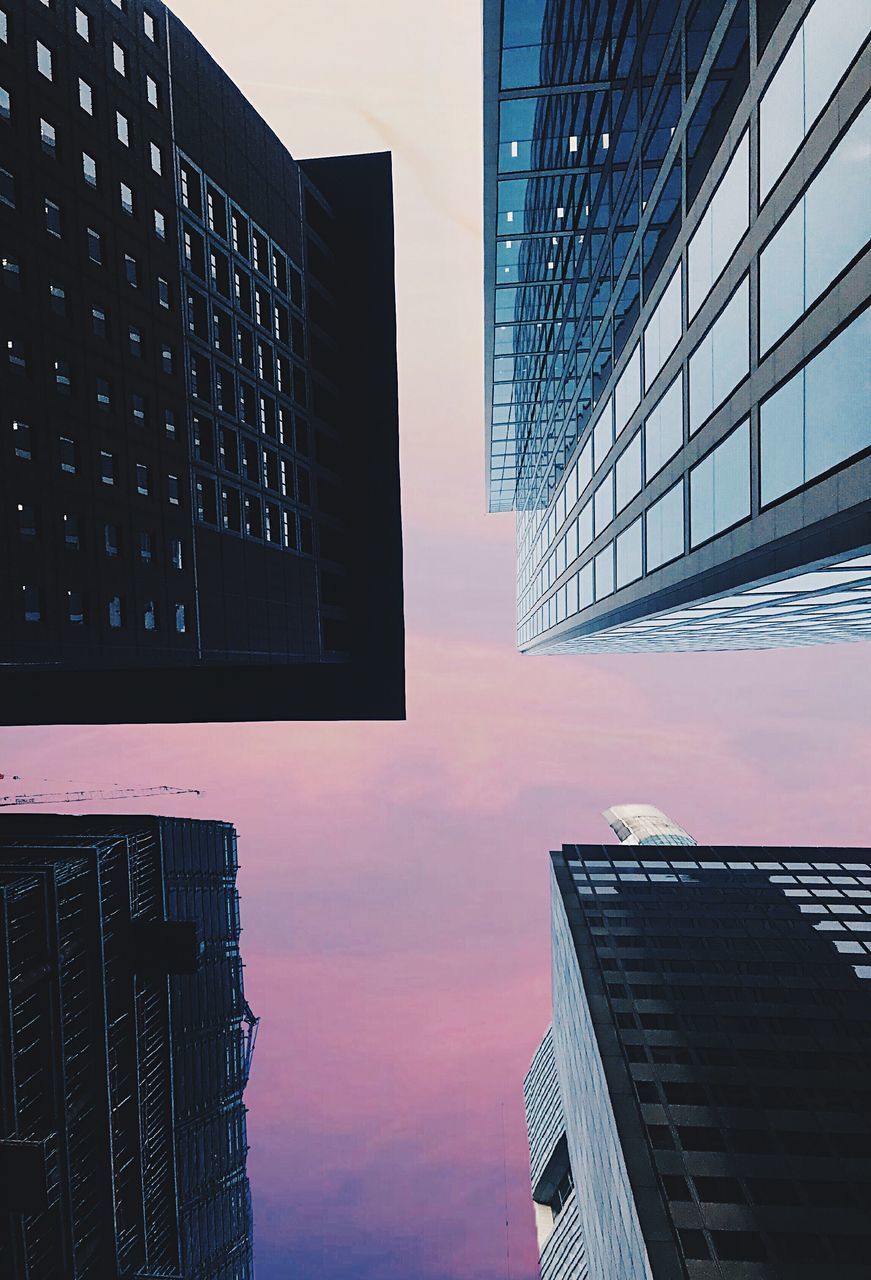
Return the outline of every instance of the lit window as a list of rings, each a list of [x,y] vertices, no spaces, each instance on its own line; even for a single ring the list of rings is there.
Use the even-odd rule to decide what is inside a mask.
[[[116,134],[118,141],[124,145],[129,147],[130,141],[129,120],[120,112],[116,111]]]
[[[86,153],[83,153],[82,157],[83,175],[86,182],[93,187],[97,187],[97,167],[95,159]]]
[[[184,633],[186,629],[185,612],[185,608],[184,604],[175,604],[175,628],[178,633]]]
[[[146,10],[143,13],[143,25],[146,37],[153,42],[157,44],[157,30],[155,18]]]
[[[4,10],[0,10],[0,42],[8,43],[8,20],[7,15]]]
[[[88,15],[80,8],[76,7],[75,14],[76,30],[78,35],[86,41],[90,41],[90,20]]]
[[[150,105],[155,109],[159,109],[158,82],[152,77],[147,74],[146,81],[147,99]]]
[[[168,498],[171,505],[180,505],[180,482],[178,476],[170,474],[167,478],[167,484]]]
[[[145,631],[155,631],[158,627],[158,616],[157,603],[154,601],[148,601],[145,606],[143,619]]]
[[[170,286],[168,281],[163,278],[158,278],[158,298],[160,306],[169,310],[171,304],[170,299]]]
[[[61,237],[61,212],[60,208],[57,204],[46,198],[44,203],[46,224],[47,231],[51,234],[58,237]]]
[[[117,629],[122,627],[122,605],[121,598],[116,595],[109,600],[108,605],[108,623],[110,628]]]
[[[134,210],[133,193],[131,188],[122,181],[120,184],[120,197],[122,210],[129,215],[133,215]]]
[[[127,57],[125,49],[116,42],[113,41],[113,64],[116,71],[121,75],[126,77],[127,71]]]
[[[159,209],[154,209],[154,226],[155,234],[159,240],[166,240],[166,222],[165,215]]]
[[[37,67],[39,72],[49,80],[53,79],[52,70],[52,51],[38,40],[36,45],[37,57]]]
[[[56,135],[55,127],[45,119],[40,119],[40,135],[42,148],[49,156],[56,157],[57,152]]]
[[[170,539],[170,563],[173,568],[177,570],[182,570],[183,566],[183,549],[181,540],[176,538]]]
[[[94,115],[93,90],[89,83],[80,78],[78,84],[79,104],[82,110],[91,115]]]

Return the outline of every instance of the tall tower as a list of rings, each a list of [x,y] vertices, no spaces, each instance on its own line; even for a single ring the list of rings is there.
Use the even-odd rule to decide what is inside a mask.
[[[871,387],[868,370],[871,212],[854,176],[871,138],[869,10],[864,0],[760,0],[652,4],[634,0],[484,0],[484,142],[485,362],[490,510],[517,516],[517,646],[535,654],[764,647],[866,638],[871,630]]]
[[[256,1023],[243,997],[235,831],[227,823],[141,817],[1,816],[0,823],[0,1239],[4,1280],[67,1280],[115,1276],[249,1280],[254,1273],[244,1096]]]

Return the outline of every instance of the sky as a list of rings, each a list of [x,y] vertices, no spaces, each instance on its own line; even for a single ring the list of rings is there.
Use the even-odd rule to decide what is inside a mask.
[[[863,645],[762,653],[525,657],[515,653],[513,516],[485,514],[482,331],[480,17],[478,1],[352,0],[175,0],[173,6],[297,157],[390,149],[394,160],[409,719],[404,723],[0,729],[0,770],[34,791],[74,786],[173,784],[201,788],[203,796],[167,798],[160,812],[231,820],[238,828],[246,995],[262,1021],[247,1099],[258,1280],[532,1280],[537,1275],[522,1100],[522,1077],[549,1019],[548,850],[564,842],[612,840],[600,811],[617,802],[657,803],[702,842],[862,845],[871,755],[871,665]],[[107,809],[140,812],[146,802],[133,800]]]

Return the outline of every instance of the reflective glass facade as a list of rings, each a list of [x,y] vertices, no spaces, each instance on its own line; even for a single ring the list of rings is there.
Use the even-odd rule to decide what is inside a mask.
[[[871,398],[868,375],[869,215],[860,174],[869,147],[869,14],[861,0],[700,0],[696,2],[485,0],[485,334],[490,508],[517,513],[518,645],[526,652],[557,652],[766,646],[864,637],[871,614],[858,608],[830,613],[819,598],[804,629],[798,616],[748,610],[739,626],[705,625],[713,607],[762,587],[788,593],[790,576],[853,560],[871,551]]]
[[[108,1276],[196,1277],[200,1280],[251,1280],[253,1270],[252,1214],[246,1167],[247,1149],[244,1094],[256,1024],[244,999],[239,942],[235,831],[225,823],[166,819],[5,815],[0,821],[0,1254],[4,1280],[101,1280]]]
[[[99,0],[87,7],[4,0],[0,63],[0,402],[0,717],[54,721],[400,717],[403,709],[401,539],[399,515],[391,165],[387,154],[297,162],[185,27],[160,2]]]
[[[871,1101],[866,1070],[871,1041],[871,867],[867,849],[715,848],[700,846],[646,805],[643,812],[609,811],[623,845],[567,846],[552,854],[554,1055],[590,1273],[670,1280],[699,1280],[716,1275],[776,1275],[787,1280],[812,1275],[864,1276],[871,1244],[867,1216],[871,1184]]]

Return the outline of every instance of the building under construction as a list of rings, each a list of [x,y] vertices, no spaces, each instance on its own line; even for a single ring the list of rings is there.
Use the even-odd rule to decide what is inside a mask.
[[[0,1257],[3,1280],[173,1280],[248,1280],[254,1272],[244,1097],[256,1024],[243,993],[235,829],[227,823],[137,816],[2,815],[0,819]]]

